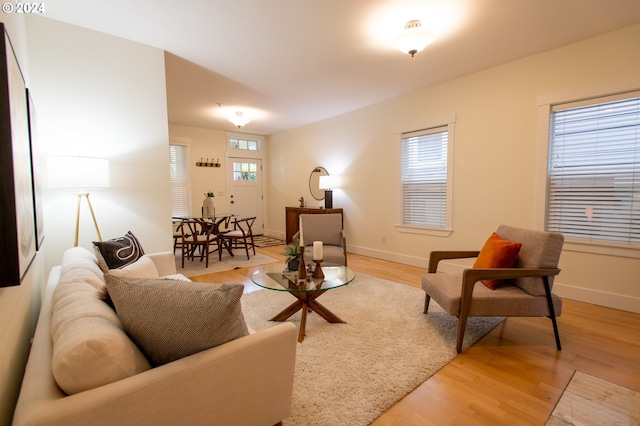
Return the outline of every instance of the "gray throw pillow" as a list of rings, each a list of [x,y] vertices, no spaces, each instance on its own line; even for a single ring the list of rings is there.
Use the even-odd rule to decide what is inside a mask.
[[[107,289],[119,317],[126,332],[148,358],[152,365],[158,366],[224,343],[249,334],[241,308],[240,300],[244,289],[242,284],[225,284],[221,285],[153,278],[137,278],[117,277],[105,273]]]
[[[124,236],[105,241],[93,242],[95,253],[99,264],[104,273],[111,269],[119,269],[135,262],[145,254],[139,242],[132,232],[128,231]]]

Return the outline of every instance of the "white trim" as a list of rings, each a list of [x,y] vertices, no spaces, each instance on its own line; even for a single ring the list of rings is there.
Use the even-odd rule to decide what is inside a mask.
[[[417,226],[413,226],[400,224],[396,224],[394,227],[398,232],[407,233],[427,235],[437,236],[442,237],[448,237],[454,230],[448,227],[443,229]]]
[[[597,290],[581,288],[555,282],[553,288],[553,292],[563,298],[625,311],[640,313],[640,298]]]
[[[455,113],[452,113],[426,119],[413,121],[414,122],[403,123],[399,125],[394,133],[399,134],[423,130],[432,128],[436,127],[440,127],[451,124],[455,123],[457,118]]]
[[[625,80],[609,82],[597,85],[578,87],[559,92],[555,92],[544,94],[539,96],[537,102],[537,106],[550,105],[578,101],[610,95],[614,95],[628,92],[636,90],[640,90],[640,77]]]

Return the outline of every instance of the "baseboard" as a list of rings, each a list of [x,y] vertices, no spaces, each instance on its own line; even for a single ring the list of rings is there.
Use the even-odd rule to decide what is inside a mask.
[[[415,256],[409,256],[391,252],[350,245],[347,240],[347,252],[384,260],[419,267],[424,267],[426,272],[428,265],[428,259]]]
[[[586,289],[556,282],[553,287],[554,293],[563,298],[569,299],[592,304],[640,314],[640,298],[590,289]]]

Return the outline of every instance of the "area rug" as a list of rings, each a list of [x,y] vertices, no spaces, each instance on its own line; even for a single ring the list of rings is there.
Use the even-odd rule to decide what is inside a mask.
[[[284,245],[285,244],[285,240],[278,238],[269,236],[261,235],[259,236],[255,236],[254,239],[254,243],[256,247],[268,247],[280,245]]]
[[[205,269],[205,260],[200,261],[199,256],[192,260],[185,259],[185,268],[182,267],[181,253],[178,251],[175,256],[176,268],[177,272],[189,277],[206,274],[231,270],[238,268],[242,268],[260,265],[274,262],[281,261],[259,253],[251,254],[249,261],[244,253],[239,253],[232,257],[226,252],[223,255],[222,261],[219,261],[217,253],[209,256],[209,267]]]
[[[576,371],[546,424],[547,426],[586,425],[640,425],[640,393],[581,372]]]
[[[436,303],[432,303],[428,315],[423,315],[424,292],[419,289],[358,273],[353,283],[326,292],[317,300],[347,323],[331,325],[314,313],[308,314],[305,339],[297,348],[292,415],[283,421],[286,426],[303,425],[350,426],[367,425],[455,357],[457,318],[447,315]],[[289,293],[267,290],[261,290],[243,295],[242,304],[247,325],[259,331],[277,324],[268,320],[295,300]],[[476,318],[469,318],[464,344],[465,348],[482,337],[498,324],[503,318]],[[299,326],[300,316],[299,312],[287,320]]]

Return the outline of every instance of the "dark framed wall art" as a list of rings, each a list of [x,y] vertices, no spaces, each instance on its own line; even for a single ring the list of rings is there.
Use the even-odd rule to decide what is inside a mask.
[[[32,183],[35,227],[36,247],[36,251],[41,249],[44,238],[44,229],[43,198],[42,194],[44,170],[43,167],[44,160],[41,155],[41,151],[38,148],[38,142],[36,124],[36,112],[33,100],[28,87],[26,90],[28,120],[31,161]]]
[[[35,256],[36,248],[35,209],[34,204],[33,181],[27,98],[27,93],[23,76],[4,24],[0,24],[3,39],[0,43],[0,207],[2,211],[0,218],[0,271],[0,287],[19,285],[27,272]]]

